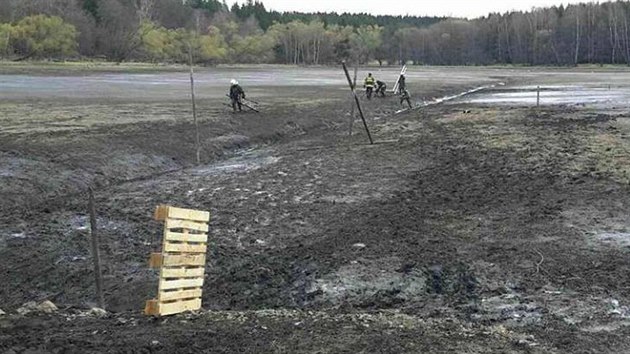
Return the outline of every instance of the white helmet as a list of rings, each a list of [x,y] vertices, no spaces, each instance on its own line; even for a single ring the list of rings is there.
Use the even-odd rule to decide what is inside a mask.
[[[239,82],[235,79],[233,79],[229,82],[231,82],[231,85],[237,85],[238,83]]]

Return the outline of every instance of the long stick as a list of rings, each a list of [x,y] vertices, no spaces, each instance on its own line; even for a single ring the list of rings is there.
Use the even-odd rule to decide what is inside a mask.
[[[96,284],[97,300],[99,308],[104,309],[104,299],[103,290],[101,269],[99,247],[97,231],[97,227],[95,205],[94,200],[93,189],[90,187],[88,191],[89,195],[89,201],[88,205],[90,218],[91,234],[91,242],[92,254],[94,265],[95,280]]]
[[[258,103],[249,99],[241,99],[241,104],[247,108],[255,112],[259,113],[261,112],[257,109],[247,104],[247,102],[251,102],[255,104],[259,104]],[[226,94],[227,97],[231,98],[229,94]],[[229,105],[227,106],[231,107],[233,106]]]
[[[354,92],[352,81],[349,74],[345,61],[343,61],[342,64],[348,83],[353,95],[361,118],[368,136],[370,143],[370,144],[374,144],[373,140],[370,133],[368,126],[363,113],[362,110],[358,96],[357,96],[355,90]]]
[[[191,93],[193,116],[196,134],[196,161],[197,165],[200,165],[200,149],[201,151],[200,142],[200,136],[196,110],[196,105],[194,85],[193,57],[192,52],[192,46],[189,42],[189,53],[190,75]]]
[[[260,103],[253,100],[249,98],[243,100],[246,100],[252,103],[257,105],[260,104]]]
[[[356,83],[358,71],[358,67],[356,66],[355,66],[354,70],[353,85],[352,83],[353,89],[353,94],[351,94],[351,109],[349,125],[349,136],[352,136],[354,119],[355,119],[355,106],[353,102],[352,103],[352,98],[356,89]]]

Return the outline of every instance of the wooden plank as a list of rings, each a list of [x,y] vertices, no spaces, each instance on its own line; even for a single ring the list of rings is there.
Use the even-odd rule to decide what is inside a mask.
[[[200,254],[198,255],[164,255],[163,258],[162,265],[167,267],[170,266],[205,266],[206,260],[206,254]]]
[[[153,253],[150,255],[149,266],[149,267],[154,269],[161,268],[163,263],[163,255],[160,253]]]
[[[191,253],[206,253],[207,247],[205,244],[197,244],[177,243],[167,242],[164,243],[164,252],[168,252]]]
[[[207,223],[197,222],[184,220],[170,219],[171,218],[165,220],[165,229],[182,228],[191,230],[204,232],[208,232],[209,228]]]
[[[176,314],[188,311],[193,311],[201,309],[201,299],[195,299],[191,300],[169,303],[161,303],[159,306],[159,311],[160,315],[164,316],[169,315]]]
[[[167,241],[192,242],[195,243],[207,243],[208,239],[207,234],[187,234],[171,232],[167,231],[164,236],[164,240]]]
[[[155,316],[159,315],[159,301],[154,299],[146,301],[144,313],[147,315],[151,316]]]
[[[189,279],[167,280],[160,280],[159,287],[160,291],[176,289],[190,288],[199,287],[203,287],[204,278],[195,278],[193,279]]]
[[[159,301],[168,301],[181,300],[199,298],[202,296],[202,289],[194,289],[192,290],[175,291],[161,292],[159,295]]]
[[[168,278],[193,278],[204,277],[205,269],[203,266],[198,268],[163,268],[161,272],[161,279]]]
[[[168,218],[189,220],[202,222],[207,223],[210,218],[210,213],[206,211],[202,211],[189,209],[185,209],[173,207],[168,207]]]
[[[206,211],[202,211],[190,209],[178,208],[170,206],[165,205],[161,205],[156,208],[154,216],[155,220],[159,221],[163,221],[168,218],[188,220],[202,222],[208,222],[210,218],[210,213]]]

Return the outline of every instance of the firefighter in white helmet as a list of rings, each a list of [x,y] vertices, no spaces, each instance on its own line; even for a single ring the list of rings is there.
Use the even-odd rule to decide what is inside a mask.
[[[229,96],[231,100],[234,112],[237,112],[236,111],[238,107],[238,111],[242,111],[242,99],[246,98],[244,90],[242,88],[239,84],[237,80],[233,79],[231,81],[231,86],[229,92]]]

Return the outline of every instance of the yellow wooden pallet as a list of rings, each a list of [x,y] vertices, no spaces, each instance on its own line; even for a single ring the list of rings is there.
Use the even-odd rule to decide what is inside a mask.
[[[147,301],[145,308],[145,315],[163,316],[201,309],[201,301],[206,259],[208,223],[210,216],[208,212],[171,207],[162,205],[157,207],[155,213],[155,220],[164,221],[164,232],[162,252],[151,254],[150,263],[151,268],[160,268],[160,276],[157,299]]]

